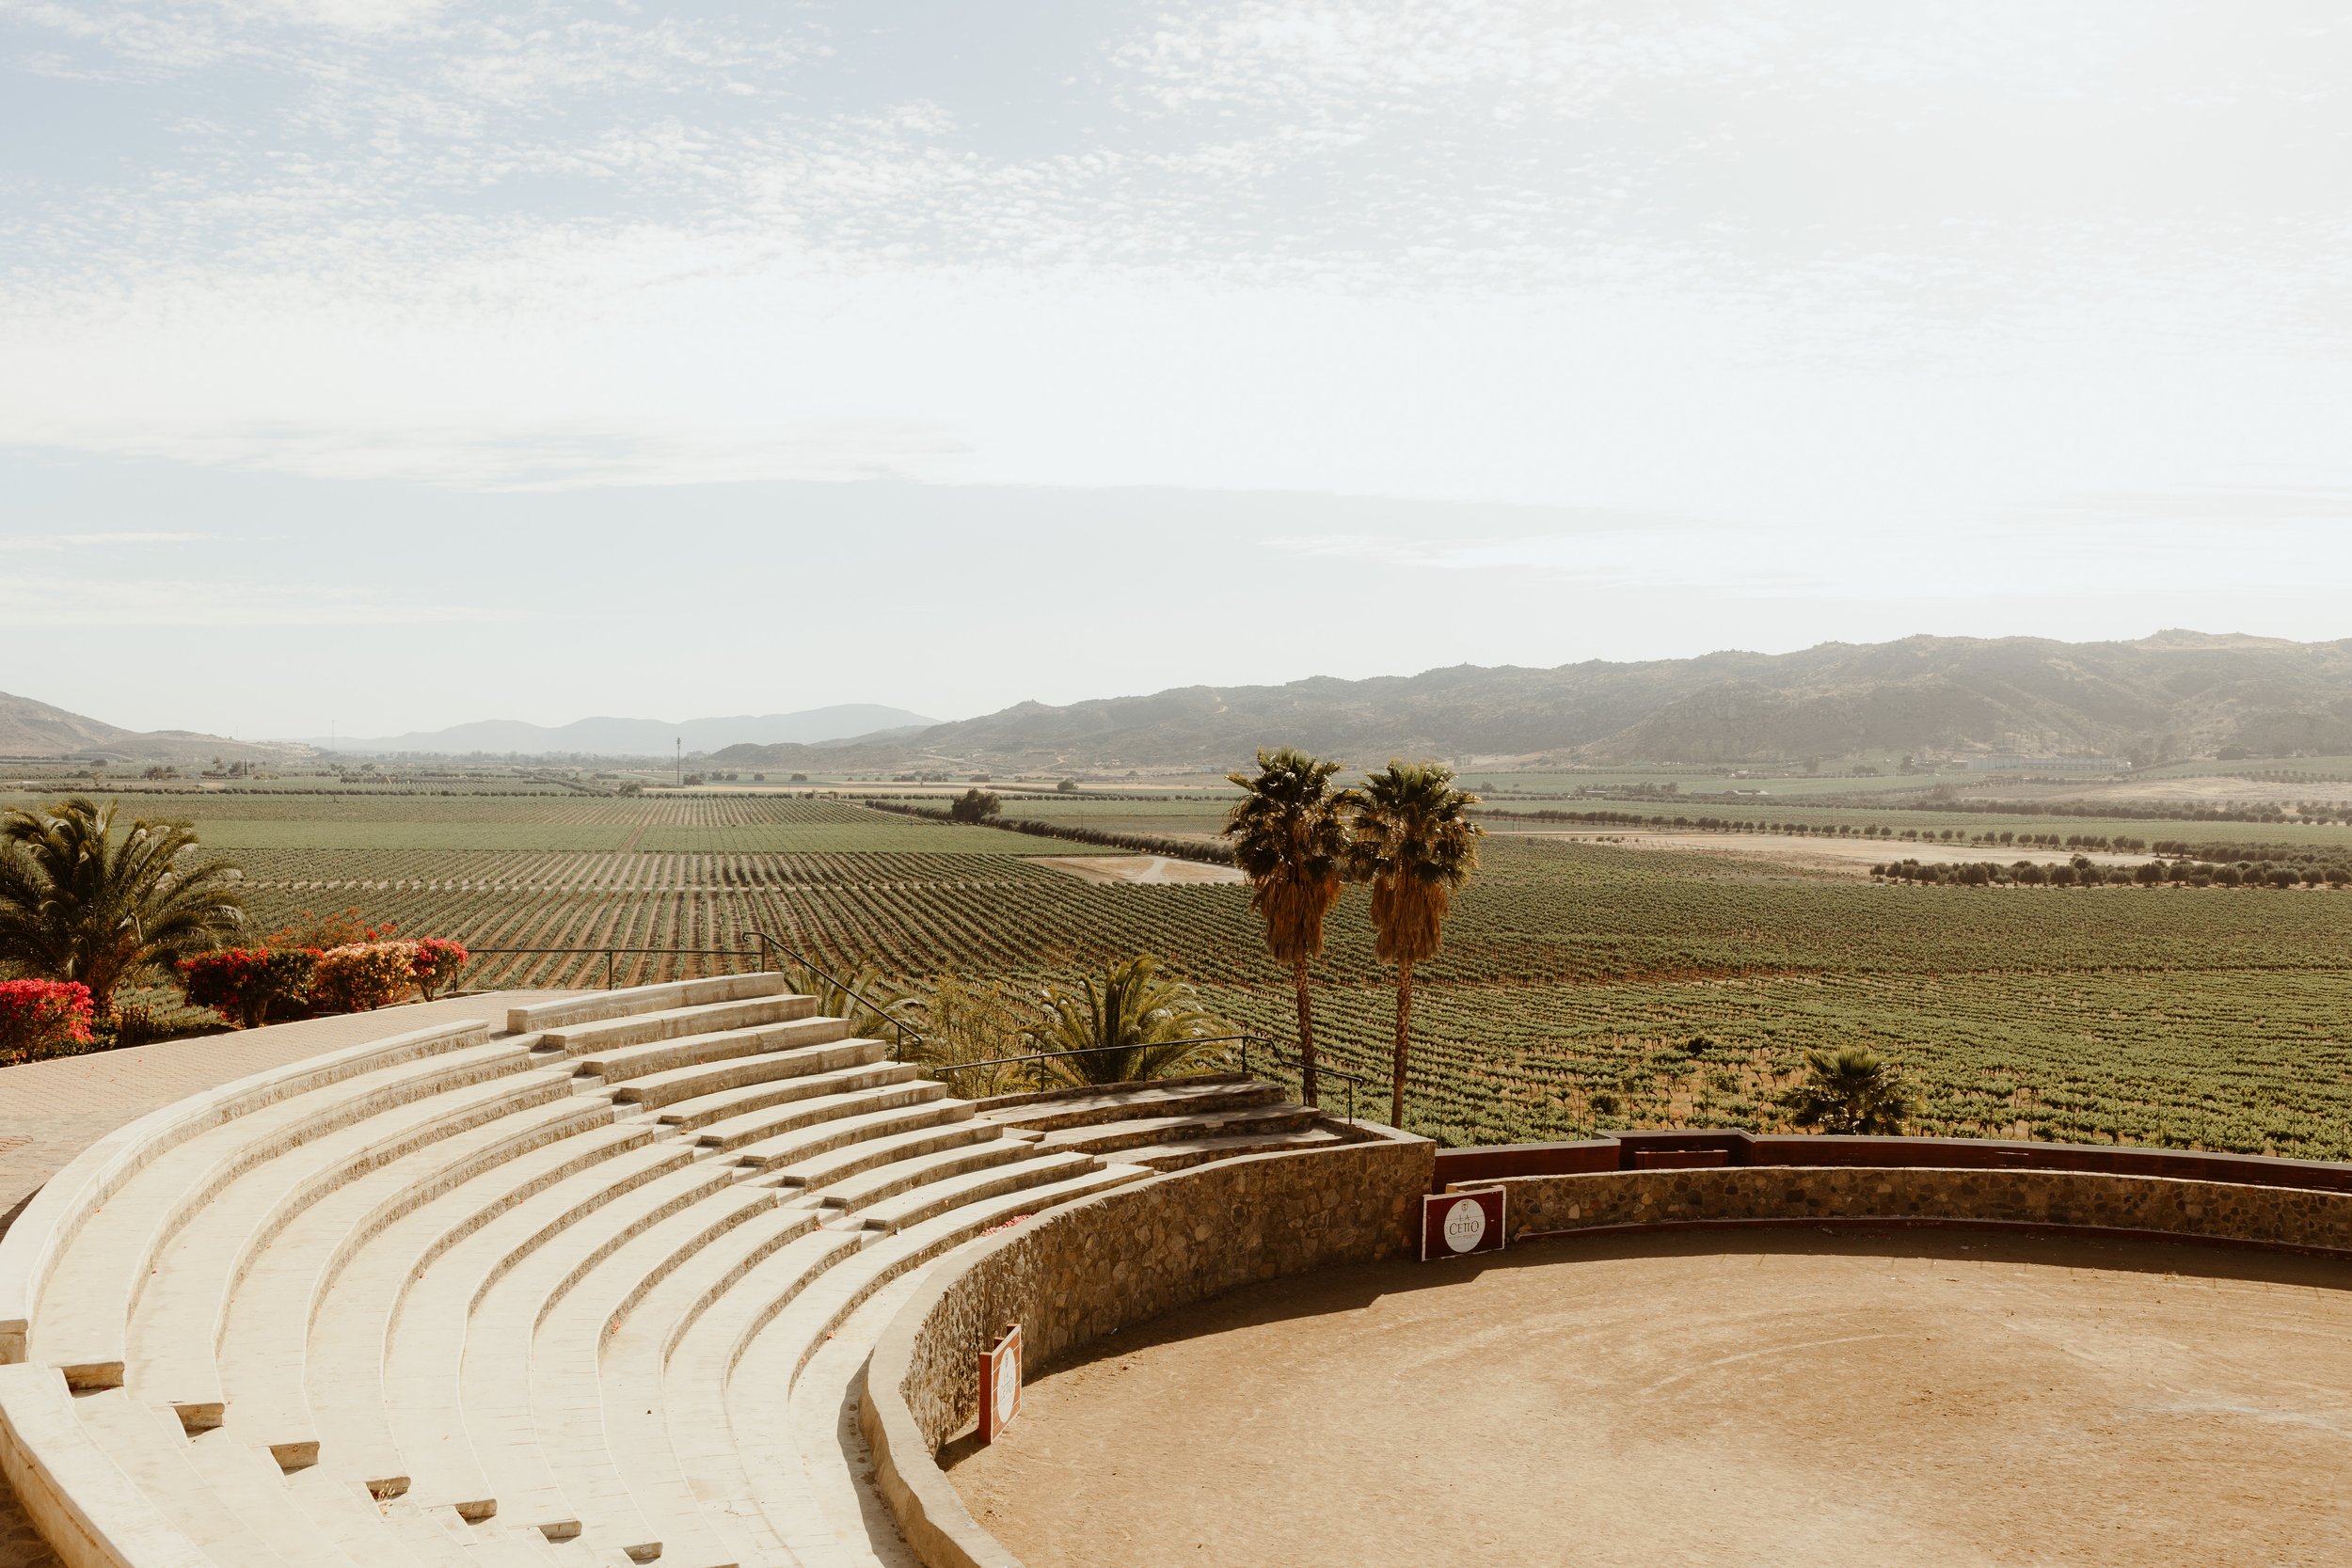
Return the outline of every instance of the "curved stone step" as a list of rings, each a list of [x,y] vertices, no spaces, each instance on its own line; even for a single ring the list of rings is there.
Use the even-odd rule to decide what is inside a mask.
[[[816,999],[787,992],[669,1009],[652,1010],[627,1016],[539,1030],[540,1049],[576,1058],[612,1055],[628,1047],[755,1029],[759,1025],[778,1024],[816,1017]]]
[[[507,1031],[519,1035],[656,1011],[671,1010],[790,992],[788,980],[779,972],[760,972],[617,989],[511,1009],[507,1015]]]
[[[615,1085],[675,1071],[828,1045],[850,1038],[847,1023],[842,1020],[818,1015],[799,1017],[752,1027],[690,1035],[616,1048],[596,1050],[574,1055],[575,1071]]]
[[[691,1134],[701,1147],[720,1151],[737,1150],[814,1128],[850,1121],[870,1115],[961,1102],[948,1101],[945,1085],[919,1078],[870,1088],[850,1089],[719,1118],[705,1124]],[[971,1114],[966,1106],[960,1115]]]
[[[1281,1091],[1274,1085],[1232,1075],[1218,1074],[1082,1090],[1053,1091],[994,1101],[983,1106],[978,1114],[984,1119],[999,1125],[1024,1127],[1049,1132],[1134,1118],[1244,1110],[1279,1101]]]
[[[151,1278],[157,1256],[186,1222],[241,1173],[294,1148],[371,1117],[524,1069],[528,1052],[516,1042],[495,1041],[452,1050],[421,1066],[401,1061],[286,1097],[192,1137],[138,1168],[67,1244],[48,1274],[40,1298],[71,1305],[64,1311],[38,1315],[28,1341],[28,1358],[61,1367],[77,1386],[105,1386],[121,1381],[130,1317]]]
[[[462,1343],[466,1314],[488,1284],[590,1212],[650,1180],[692,1164],[692,1150],[676,1145],[653,1147],[650,1128],[618,1127],[586,1137],[580,1149],[530,1156],[490,1194],[461,1189],[387,1229],[371,1259],[349,1266],[322,1301],[311,1332],[302,1393],[321,1437],[321,1465],[384,1497],[406,1492],[411,1480],[390,1423],[388,1369],[407,1375]],[[230,1411],[232,1427],[242,1412]]]
[[[655,1117],[668,1126],[698,1129],[739,1116],[817,1098],[914,1083],[919,1074],[912,1065],[882,1062],[863,1062],[806,1071],[725,1088],[674,1101]]]
[[[658,1110],[676,1101],[775,1080],[881,1062],[887,1057],[886,1048],[879,1041],[844,1036],[834,1041],[802,1045],[725,1059],[706,1058],[650,1071],[630,1074],[614,1087],[613,1098],[648,1110]]]
[[[495,1122],[391,1163],[326,1195],[272,1238],[254,1259],[228,1304],[215,1366],[230,1429],[277,1449],[319,1437],[305,1398],[306,1374],[323,1305],[347,1268],[361,1267],[355,1291],[373,1286],[386,1298],[394,1293],[399,1276],[368,1270],[367,1247],[403,1218],[453,1195],[479,1206],[481,1182],[505,1188],[525,1175],[532,1155],[553,1149],[542,1165],[568,1164],[585,1151],[576,1140],[612,1131],[611,1107],[566,1098]],[[380,1357],[381,1333],[366,1353]]]
[[[254,1166],[222,1187],[156,1256],[150,1284],[133,1311],[126,1339],[126,1377],[146,1400],[183,1408],[208,1405],[216,1412],[225,1399],[216,1358],[232,1296],[269,1241],[316,1202],[402,1162],[428,1165],[445,1140],[477,1132],[496,1142],[507,1118],[570,1099],[562,1076],[527,1071],[419,1100],[305,1140],[301,1146]],[[279,1331],[293,1337],[301,1325],[289,1322]]]

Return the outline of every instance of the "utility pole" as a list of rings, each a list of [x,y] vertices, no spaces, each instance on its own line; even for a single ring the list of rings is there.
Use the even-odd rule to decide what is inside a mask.
[[[674,766],[674,786],[682,786],[682,737],[675,737],[676,753]]]

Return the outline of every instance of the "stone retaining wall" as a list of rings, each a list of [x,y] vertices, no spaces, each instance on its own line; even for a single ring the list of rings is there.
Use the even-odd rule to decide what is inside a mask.
[[[1433,1166],[1432,1144],[1384,1129],[1372,1139],[1340,1148],[1246,1157],[1159,1176],[1040,1216],[950,1259],[886,1327],[870,1360],[860,1421],[874,1450],[877,1482],[916,1554],[931,1568],[1017,1568],[1014,1558],[973,1519],[934,1459],[939,1447],[975,1418],[977,1356],[1007,1323],[1019,1321],[1030,1375],[1127,1325],[1243,1285],[1333,1264],[1387,1258],[1411,1245]]]
[[[1502,1186],[1507,1193],[1507,1228],[1512,1238],[1614,1227],[1738,1221],[1931,1221],[2100,1229],[2352,1253],[2352,1193],[2077,1171],[2010,1169],[1757,1167],[1621,1171],[1518,1178],[1455,1186]]]

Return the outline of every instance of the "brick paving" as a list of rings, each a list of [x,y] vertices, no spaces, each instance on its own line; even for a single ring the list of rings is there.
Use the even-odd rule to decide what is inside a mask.
[[[124,1123],[177,1100],[247,1074],[373,1039],[475,1016],[501,1029],[507,1009],[575,993],[563,990],[515,990],[403,1006],[367,1013],[297,1022],[0,1069],[0,1234],[46,1180],[88,1144]],[[0,1478],[0,1568],[61,1568],[33,1528],[5,1480]]]

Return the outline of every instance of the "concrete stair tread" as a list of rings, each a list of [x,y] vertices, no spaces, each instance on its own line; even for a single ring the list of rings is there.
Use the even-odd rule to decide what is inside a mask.
[[[830,1042],[793,1044],[721,1060],[693,1061],[628,1076],[614,1087],[614,1098],[654,1111],[679,1101],[759,1083],[883,1061],[888,1053],[882,1042],[845,1035]]]
[[[554,1210],[554,1194],[535,1198],[482,1233],[493,1244],[535,1221],[561,1222],[562,1248],[540,1243],[516,1256],[482,1257],[469,1238],[469,1259],[451,1269],[454,1252],[418,1287],[388,1342],[382,1381],[385,1405],[397,1453],[396,1470],[412,1478],[411,1497],[420,1504],[454,1504],[495,1496],[478,1457],[464,1396],[469,1390],[465,1363],[493,1342],[527,1361],[531,1332],[545,1303],[603,1254],[660,1219],[706,1196],[734,1190],[734,1173],[708,1162],[690,1162],[648,1178],[575,1215]],[[504,1435],[485,1425],[481,1441],[495,1445]],[[450,1275],[427,1302],[424,1292],[443,1272]],[[510,1408],[527,1407],[527,1398],[511,1402]]]
[[[75,1413],[85,1428],[121,1470],[165,1509],[173,1525],[220,1563],[257,1568],[299,1568],[299,1560],[289,1560],[264,1544],[236,1513],[194,1462],[187,1438],[175,1416],[138,1404],[125,1389],[116,1388],[85,1395],[76,1402]]]
[[[1176,1115],[1193,1111],[1239,1110],[1278,1101],[1281,1091],[1276,1086],[1226,1074],[1130,1085],[984,1107],[978,1114],[994,1124],[1049,1131],[1125,1119]]]
[[[792,1434],[788,1403],[803,1372],[834,1333],[858,1307],[894,1281],[994,1227],[1149,1176],[1132,1166],[1107,1165],[1057,1181],[961,1207],[876,1242],[839,1261],[796,1294],[781,1312],[750,1324],[742,1343],[724,1358],[728,1368],[716,1388],[734,1441],[735,1460],[754,1497],[798,1560],[811,1568],[838,1564],[868,1568],[878,1560],[863,1541],[843,1541],[831,1529],[803,1468],[804,1460]],[[705,1386],[685,1391],[696,1410],[712,1390]],[[707,1362],[681,1371],[709,1375]]]
[[[1319,1113],[1295,1103],[1279,1102],[1224,1110],[1191,1110],[1164,1116],[1135,1117],[1048,1131],[1038,1140],[1041,1151],[1077,1149],[1104,1153],[1137,1149],[1159,1142],[1223,1135],[1229,1133],[1304,1131],[1311,1125]]]
[[[370,1172],[313,1203],[262,1247],[227,1307],[215,1367],[235,1431],[277,1445],[316,1433],[303,1391],[312,1341],[332,1286],[355,1266],[362,1272],[355,1287],[373,1281],[389,1296],[401,1276],[369,1273],[367,1247],[403,1219],[443,1199],[480,1206],[482,1180],[502,1187],[525,1174],[533,1155],[546,1149],[545,1164],[580,1157],[584,1141],[612,1130],[610,1108],[565,1098],[471,1130]],[[286,1333],[289,1321],[303,1323],[304,1333]]]
[[[768,1190],[739,1186],[689,1207],[629,1239],[545,1307],[519,1361],[496,1344],[479,1360],[469,1354],[465,1375],[479,1382],[486,1372],[498,1379],[486,1400],[466,1391],[469,1425],[481,1412],[501,1427],[518,1481],[536,1473],[518,1452],[527,1433],[590,1540],[625,1547],[646,1540],[662,1542],[665,1561],[675,1556],[716,1563],[738,1558],[715,1540],[691,1505],[652,1513],[640,1507],[641,1495],[660,1496],[660,1449],[615,1449],[604,1426],[598,1358],[606,1336],[674,1274],[712,1253],[755,1253],[770,1243],[779,1246],[814,1227],[810,1217],[783,1212]],[[509,1489],[499,1465],[485,1461],[494,1492]],[[643,1489],[632,1485],[624,1466],[645,1466]],[[519,1405],[502,1404],[519,1391]]]
[[[443,1160],[451,1139],[492,1144],[514,1129],[501,1125],[551,1105],[577,1117],[561,1077],[525,1071],[413,1101],[321,1135],[233,1179],[157,1254],[150,1285],[133,1313],[126,1339],[126,1370],[151,1402],[219,1402],[224,1397],[215,1354],[232,1298],[248,1265],[282,1227],[297,1222],[308,1207],[356,1192],[368,1198],[377,1184],[393,1185]],[[373,1165],[356,1180],[326,1184],[348,1170]]]
[[[879,1132],[851,1143],[780,1164],[771,1163],[766,1168],[773,1174],[762,1180],[813,1193],[820,1192],[877,1166],[946,1148],[1010,1140],[1002,1130],[968,1118],[930,1123],[897,1132]]]
[[[1335,1147],[1348,1140],[1327,1128],[1310,1128],[1294,1132],[1249,1132],[1152,1144],[1122,1151],[1118,1158],[1162,1172],[1186,1168],[1217,1160],[1251,1154],[1283,1152]]]
[[[434,1056],[422,1064],[402,1061],[296,1094],[231,1119],[171,1148],[133,1175],[63,1249],[41,1291],[41,1300],[77,1304],[66,1314],[37,1312],[27,1358],[62,1367],[122,1363],[130,1314],[148,1284],[156,1256],[192,1214],[244,1165],[373,1114],[523,1068],[527,1054],[512,1042],[493,1040]],[[90,1303],[121,1303],[122,1313],[87,1310]]]
[[[616,1084],[701,1066],[709,1066],[844,1041],[850,1037],[845,1021],[810,1013],[739,1028],[699,1033],[612,1048],[578,1053],[572,1058],[577,1072]]]
[[[700,1128],[769,1108],[835,1095],[912,1083],[919,1076],[914,1067],[883,1061],[851,1064],[792,1074],[721,1089],[674,1101],[655,1115],[664,1124],[683,1128]]]
[[[904,1157],[877,1164],[858,1173],[816,1188],[803,1187],[801,1191],[839,1212],[855,1212],[936,1180],[1026,1159],[1039,1152],[1036,1146],[1022,1140],[995,1136],[972,1138],[938,1148],[923,1148],[914,1145]]]
[[[758,972],[615,989],[508,1010],[507,1031],[519,1035],[652,1011],[696,1006],[707,1003],[790,993],[789,981],[779,972]]]
[[[692,1164],[691,1149],[649,1146],[650,1130],[622,1127],[588,1136],[571,1158],[583,1162],[577,1170],[545,1154],[525,1157],[516,1175],[489,1194],[460,1190],[395,1223],[363,1259],[355,1259],[328,1291],[312,1325],[303,1394],[322,1438],[321,1465],[356,1482],[371,1482],[407,1475],[388,1413],[386,1372],[398,1346],[404,1370],[426,1348],[462,1343],[464,1313],[488,1282],[560,1232],[568,1222],[655,1178]],[[233,1427],[244,1415],[242,1401],[227,1413]]]
[[[692,1134],[701,1147],[728,1151],[826,1122],[943,1101],[947,1098],[945,1085],[918,1078],[871,1088],[846,1090],[725,1117],[705,1124]]]
[[[736,1146],[729,1154],[737,1162],[768,1169],[791,1169],[817,1156],[839,1150],[868,1138],[974,1120],[972,1103],[942,1097],[841,1116],[786,1130]]]
[[[617,1053],[621,1048],[749,1030],[760,1025],[777,1024],[816,1016],[815,998],[783,992],[662,1009],[540,1030],[540,1050],[580,1059]]]
[[[947,1177],[876,1201],[858,1211],[854,1217],[867,1227],[895,1231],[967,1204],[1093,1172],[1103,1165],[1093,1155],[1067,1152],[1031,1156]]]

